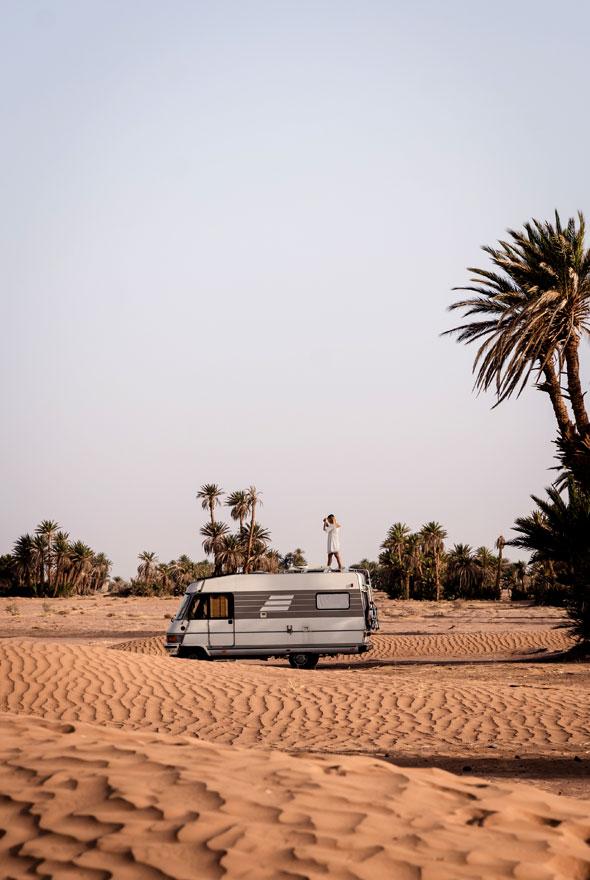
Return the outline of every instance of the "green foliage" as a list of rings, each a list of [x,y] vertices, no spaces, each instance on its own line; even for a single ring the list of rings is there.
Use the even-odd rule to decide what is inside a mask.
[[[575,636],[590,648],[590,493],[570,478],[565,495],[554,487],[547,488],[547,498],[531,497],[538,507],[530,516],[518,518],[513,529],[519,534],[510,544],[533,552],[533,562],[540,565],[539,578],[544,580],[545,592],[557,592],[565,596],[565,602],[571,622],[571,629]]]
[[[280,562],[281,568],[285,570],[291,568],[305,567],[307,563],[305,556],[305,551],[300,548],[296,548],[295,550],[289,552],[282,557]]]
[[[106,587],[111,566],[110,560],[102,553],[96,553],[82,541],[71,542],[67,533],[62,530],[57,522],[45,519],[36,527],[34,535],[28,534],[19,537],[14,544],[13,552],[0,558],[0,588],[4,594],[52,597],[76,594],[91,594]]]

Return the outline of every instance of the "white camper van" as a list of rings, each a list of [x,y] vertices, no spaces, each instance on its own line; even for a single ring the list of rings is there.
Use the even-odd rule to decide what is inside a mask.
[[[206,659],[287,657],[292,667],[307,669],[315,667],[320,656],[361,653],[368,650],[370,633],[378,628],[377,610],[373,600],[369,572],[353,569],[337,572],[324,569],[297,569],[276,574],[260,573],[227,575],[198,581],[190,585],[167,632],[166,649],[171,656]]]

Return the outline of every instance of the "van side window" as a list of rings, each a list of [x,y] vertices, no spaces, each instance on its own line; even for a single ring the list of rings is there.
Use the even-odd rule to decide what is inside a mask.
[[[233,596],[230,594],[209,594],[210,608],[209,615],[210,619],[225,619],[233,617]]]
[[[350,593],[341,593],[332,592],[328,593],[316,593],[316,608],[319,610],[338,610],[350,608]]]
[[[194,599],[188,617],[192,620],[200,620],[207,619],[208,615],[207,608],[208,601],[208,596],[197,595]]]

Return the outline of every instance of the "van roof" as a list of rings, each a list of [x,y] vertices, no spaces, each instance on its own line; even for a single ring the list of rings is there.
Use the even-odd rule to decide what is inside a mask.
[[[261,572],[227,574],[195,581],[188,586],[187,592],[232,591],[263,591],[267,589],[308,589],[317,587],[322,590],[327,589],[340,589],[360,586],[363,576],[363,572],[356,569],[346,569],[341,572],[324,569],[307,569],[289,570],[277,573]],[[267,580],[272,579],[272,586]],[[277,584],[278,579],[283,582]]]

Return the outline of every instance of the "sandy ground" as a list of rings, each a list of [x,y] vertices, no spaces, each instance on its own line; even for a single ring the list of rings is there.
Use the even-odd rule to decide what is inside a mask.
[[[0,600],[0,831],[0,876],[8,878],[289,878],[501,878],[590,878],[590,677],[590,664],[563,662],[561,654],[570,644],[560,610],[505,603],[391,603],[380,600],[382,628],[370,653],[358,659],[340,658],[322,662],[315,671],[294,671],[284,662],[204,662],[167,658],[161,636],[179,600],[96,598],[65,600]]]

